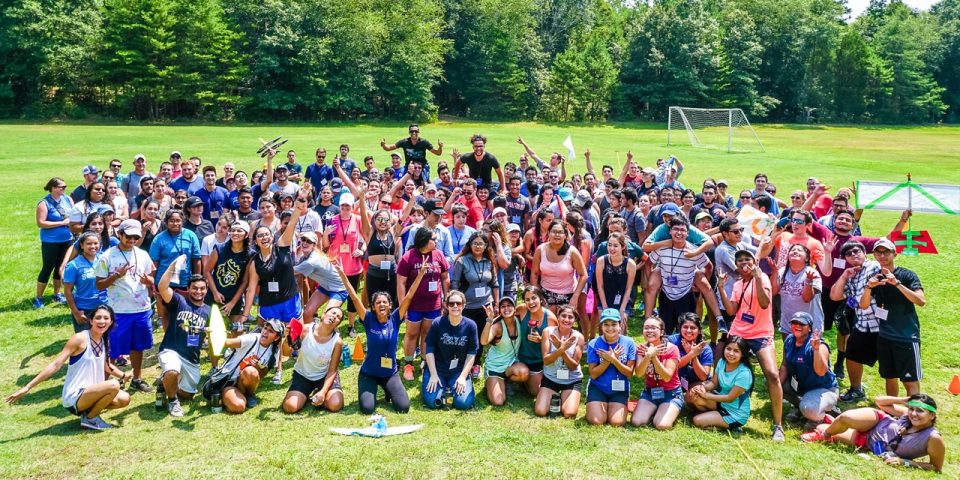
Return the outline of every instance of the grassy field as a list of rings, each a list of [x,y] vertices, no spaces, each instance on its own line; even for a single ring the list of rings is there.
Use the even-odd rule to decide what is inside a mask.
[[[408,388],[415,408],[406,416],[386,413],[391,424],[425,423],[427,427],[412,435],[376,440],[329,435],[328,428],[364,426],[366,418],[357,412],[356,365],[341,372],[347,403],[343,412],[286,415],[277,409],[287,386],[262,385],[260,406],[240,416],[213,413],[199,400],[186,407],[187,415],[178,421],[153,410],[152,395],[137,394],[127,410],[106,413],[105,419],[121,428],[96,434],[80,431],[77,420],[59,406],[64,370],[13,406],[0,405],[0,478],[166,478],[199,477],[240,478],[336,477],[429,478],[635,478],[654,474],[659,478],[919,478],[932,474],[886,467],[874,458],[864,459],[839,446],[800,444],[798,427],[789,428],[784,445],[769,441],[771,416],[765,386],[759,376],[752,417],[743,436],[735,440],[723,432],[700,432],[683,419],[674,430],[591,428],[581,417],[575,421],[535,418],[530,397],[517,394],[505,407],[493,409],[482,399],[472,412],[429,412],[422,408],[417,386]],[[128,172],[135,153],[144,153],[153,172],[172,150],[202,157],[204,165],[231,161],[248,172],[260,165],[257,137],[287,136],[302,162],[311,162],[313,149],[323,145],[333,154],[340,143],[349,143],[355,160],[371,153],[385,167],[388,159],[378,146],[380,138],[395,140],[405,135],[405,124],[200,126],[115,126],[3,124],[0,129],[5,146],[0,153],[0,165],[10,175],[0,194],[5,216],[0,223],[0,365],[0,391],[5,396],[33,377],[62,347],[71,330],[68,309],[53,305],[34,311],[30,305],[39,262],[39,241],[33,213],[44,183],[55,174],[66,179],[71,189],[81,180],[80,169],[90,162],[104,169],[111,158],[120,158]],[[544,157],[571,134],[578,151],[590,147],[596,164],[621,165],[630,149],[643,166],[672,153],[685,161],[684,183],[695,187],[706,175],[730,180],[732,193],[751,186],[754,173],[765,171],[784,197],[813,174],[836,188],[857,180],[901,181],[909,171],[917,182],[960,184],[960,128],[756,126],[767,152],[727,154],[721,150],[666,146],[663,125],[639,124],[572,126],[521,123],[509,124],[440,123],[423,126],[423,137],[465,150],[472,132],[489,136],[488,149],[502,161],[515,160],[522,151],[515,138],[520,134]],[[960,261],[960,221],[953,217],[917,214],[913,226],[930,231],[941,255],[898,259],[899,264],[917,271],[924,284],[928,305],[920,310],[925,378],[921,386],[940,403],[939,427],[947,442],[946,479],[960,476],[956,457],[960,444],[960,401],[943,390],[953,375],[960,373],[960,327],[956,278]],[[885,234],[896,221],[895,212],[868,211],[862,221],[865,234]],[[865,375],[869,395],[883,391],[875,369]],[[159,373],[154,350],[148,356],[145,377],[152,381]],[[571,171],[582,171],[582,160],[573,160]]]

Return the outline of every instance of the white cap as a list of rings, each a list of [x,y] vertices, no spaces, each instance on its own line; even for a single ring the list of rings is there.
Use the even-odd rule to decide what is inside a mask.
[[[354,205],[355,201],[355,199],[353,195],[349,193],[345,193],[340,196],[339,200],[338,205],[343,205],[348,204],[352,206]]]
[[[137,220],[132,219],[128,219],[123,221],[118,228],[118,232],[128,236],[142,236],[142,230],[141,223]]]

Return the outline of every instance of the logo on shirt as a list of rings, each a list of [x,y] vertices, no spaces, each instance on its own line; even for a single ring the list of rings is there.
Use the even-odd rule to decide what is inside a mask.
[[[440,341],[444,345],[453,346],[457,346],[462,347],[466,345],[467,337],[465,336],[453,336],[445,333],[441,335]]]

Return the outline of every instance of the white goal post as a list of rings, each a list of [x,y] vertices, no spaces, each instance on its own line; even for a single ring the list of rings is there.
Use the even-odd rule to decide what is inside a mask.
[[[760,151],[766,151],[742,109],[738,108],[727,108],[711,109],[670,106],[668,114],[668,126],[667,145],[672,145],[674,130],[685,131],[691,145],[695,147],[712,147],[716,148],[725,143],[728,153],[737,150],[750,150],[759,145]]]

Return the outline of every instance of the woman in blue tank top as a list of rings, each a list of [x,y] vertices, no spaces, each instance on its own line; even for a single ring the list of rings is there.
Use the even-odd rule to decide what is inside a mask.
[[[61,291],[62,287],[62,280],[59,268],[73,239],[70,229],[70,221],[67,214],[73,209],[73,203],[69,196],[65,194],[66,182],[58,177],[52,177],[43,188],[49,193],[36,205],[36,223],[40,231],[42,266],[37,279],[35,299],[33,301],[34,308],[41,308],[43,304],[42,297],[50,277],[53,273],[54,285],[53,302],[65,303],[66,299]]]

